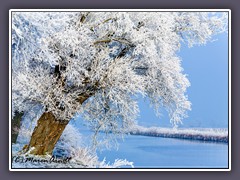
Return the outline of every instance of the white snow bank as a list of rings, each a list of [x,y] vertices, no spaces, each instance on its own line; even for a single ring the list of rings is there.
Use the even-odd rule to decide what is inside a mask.
[[[19,153],[22,149],[25,144],[28,144],[33,130],[33,128],[30,128],[31,124],[37,123],[33,119],[30,124],[30,113],[27,113],[23,121],[23,125],[21,127],[20,132],[20,136],[19,136],[16,144],[12,144],[12,168],[22,168],[20,169],[27,168],[109,168],[134,167],[132,162],[130,162],[124,159],[116,159],[112,165],[104,159],[104,160],[100,162],[95,151],[89,147],[84,147],[83,139],[80,133],[76,127],[70,124],[67,126],[56,145],[53,152],[53,156],[48,155],[44,156],[39,156],[28,154],[29,153],[23,154]]]
[[[131,127],[127,132],[133,135],[155,136],[156,137],[176,138],[184,139],[197,140],[208,141],[219,142],[228,143],[228,129],[214,129],[206,128],[192,129],[188,128],[182,129],[169,128],[151,127],[148,128],[136,125],[136,126]]]
[[[53,169],[58,168],[117,168],[128,167],[133,168],[133,162],[130,162],[125,159],[116,159],[114,163],[113,164],[107,163],[105,159],[103,161],[99,161],[97,155],[87,148],[81,148],[73,149],[73,151],[71,151],[72,155],[70,156],[57,157],[55,156],[39,156],[28,154],[18,154],[16,150],[21,150],[21,148],[18,144],[14,144],[12,147],[13,150],[12,155],[13,153],[12,160],[12,168],[15,169],[35,168],[39,169],[40,168],[49,168]]]

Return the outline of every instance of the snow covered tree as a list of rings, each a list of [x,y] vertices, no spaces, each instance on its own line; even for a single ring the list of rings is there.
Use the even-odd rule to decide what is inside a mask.
[[[76,114],[80,114],[91,126],[95,133],[99,131],[120,133],[135,123],[136,118],[139,112],[137,99],[140,95],[149,99],[157,114],[160,108],[164,108],[169,112],[170,122],[176,127],[186,115],[187,110],[190,110],[191,106],[185,91],[190,84],[183,71],[180,58],[177,56],[181,43],[186,43],[190,46],[204,44],[215,34],[226,31],[227,21],[227,13],[189,12],[12,12],[12,117],[17,112],[22,112],[26,111],[36,104],[41,104],[44,111],[35,128],[29,144],[24,149],[38,155],[51,154],[55,145],[68,123]]]

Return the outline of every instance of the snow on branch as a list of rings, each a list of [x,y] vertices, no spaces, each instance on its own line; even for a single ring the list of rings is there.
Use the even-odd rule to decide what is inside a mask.
[[[160,108],[165,107],[169,113],[170,119],[173,125],[177,126],[187,114],[186,112],[191,109],[191,104],[187,99],[186,91],[190,84],[181,66],[181,62],[176,52],[180,50],[181,41],[187,42],[191,46],[199,44],[204,44],[211,39],[213,35],[225,31],[227,15],[223,13],[214,14],[202,12],[13,12],[12,17],[12,99],[13,111],[25,111],[35,104],[41,104],[46,111],[51,111],[58,120],[70,120],[77,113],[81,113],[95,131],[117,132],[133,124],[139,112],[136,96],[140,94],[149,98],[157,113]]]

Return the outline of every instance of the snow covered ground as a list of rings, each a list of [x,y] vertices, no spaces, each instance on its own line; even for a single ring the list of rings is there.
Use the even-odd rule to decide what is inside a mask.
[[[56,145],[53,152],[53,156],[35,156],[27,153],[23,155],[24,154],[19,153],[23,148],[23,146],[28,144],[35,125],[36,125],[36,121],[41,112],[35,113],[40,107],[35,107],[31,110],[23,117],[22,124],[16,144],[12,144],[12,168],[24,169],[27,168],[117,168],[124,167],[133,168],[133,162],[130,162],[125,159],[121,159],[117,158],[110,163],[106,158],[99,160],[97,155],[95,151],[90,146],[84,144],[84,140],[87,137],[83,137],[78,128],[71,123],[67,126],[59,140]]]
[[[197,128],[193,129],[189,128],[180,129],[166,128],[156,127],[152,127],[134,126],[128,130],[128,134],[129,133],[133,135],[138,135],[151,136],[158,137],[177,138],[184,139],[197,140],[208,141],[221,142],[228,143],[228,129],[210,128]]]

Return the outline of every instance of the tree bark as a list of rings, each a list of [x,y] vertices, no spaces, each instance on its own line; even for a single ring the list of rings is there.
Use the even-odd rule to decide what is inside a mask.
[[[35,127],[31,137],[30,143],[29,144],[24,146],[22,152],[24,153],[29,151],[30,154],[39,155],[44,155],[49,154],[51,155],[54,148],[56,144],[63,132],[69,121],[63,120],[57,120],[53,113],[49,112],[44,112],[40,118],[37,123],[37,126]],[[81,94],[77,100],[81,104],[85,101],[91,96],[87,94]]]
[[[52,154],[53,148],[54,150],[55,145],[63,132],[65,128],[68,123],[68,121],[60,121],[56,119],[54,115],[50,112],[44,112],[38,121],[36,126],[31,137],[31,139],[29,145],[24,147],[23,151],[25,152],[29,151],[30,154],[39,155],[41,155]]]
[[[15,112],[15,115],[12,120],[11,135],[11,141],[12,143],[16,143],[17,137],[18,137],[19,131],[21,124],[22,117],[24,113],[22,112]]]

